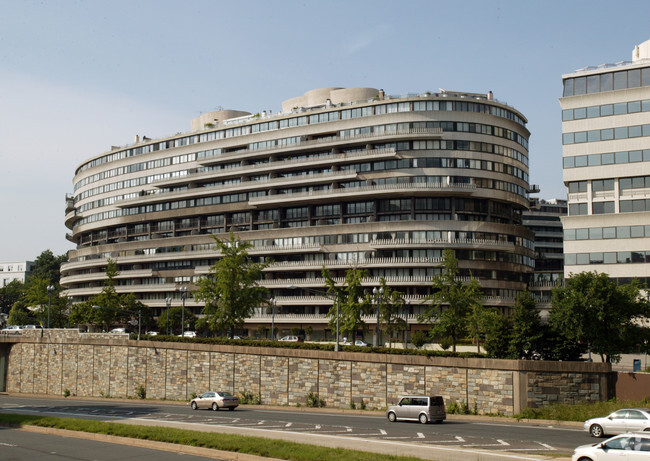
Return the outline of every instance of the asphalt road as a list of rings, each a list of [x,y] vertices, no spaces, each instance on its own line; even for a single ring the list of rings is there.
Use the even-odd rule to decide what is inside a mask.
[[[395,448],[395,452],[403,452],[405,447],[443,447],[447,451],[478,451],[495,455],[520,454],[522,458],[528,456],[569,456],[577,445],[596,442],[579,427],[552,427],[543,425],[519,423],[497,418],[467,418],[450,415],[445,423],[423,425],[416,422],[389,423],[381,412],[327,412],[309,409],[277,408],[241,406],[234,411],[191,410],[189,406],[155,401],[89,400],[10,396],[2,395],[0,399],[0,411],[31,414],[43,414],[124,422],[146,425],[161,424],[206,431],[227,432],[255,435],[333,446],[359,445],[359,441]]]
[[[145,461],[204,461],[208,458],[180,453],[171,452],[91,440],[64,437],[56,435],[29,432],[8,428],[0,428],[0,461],[56,461],[67,460],[90,461],[126,461],[130,460]]]

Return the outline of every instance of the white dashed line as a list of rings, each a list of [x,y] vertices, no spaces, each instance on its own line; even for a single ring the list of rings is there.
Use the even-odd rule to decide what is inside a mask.
[[[420,432],[417,433],[418,438],[425,438],[424,434]]]

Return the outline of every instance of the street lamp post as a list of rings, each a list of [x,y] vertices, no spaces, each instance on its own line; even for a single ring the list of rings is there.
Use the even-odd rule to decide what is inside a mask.
[[[167,297],[165,301],[166,301],[167,311],[167,320],[166,324],[167,326],[167,330],[166,332],[168,336],[170,334],[169,315],[172,299],[169,297]]]
[[[186,300],[188,289],[185,285],[179,288],[179,290],[181,295],[182,303],[182,318],[181,333],[181,337],[184,337],[184,327],[185,329],[184,320],[185,300]]]
[[[48,299],[48,317],[47,326],[48,330],[50,328],[51,308],[51,301],[53,292],[55,291],[55,287],[53,285],[49,285],[48,287],[47,285]]]
[[[311,289],[312,288],[302,287],[306,291],[326,297],[329,299],[334,301],[336,308],[336,338],[334,351],[339,353],[340,349],[339,334],[339,329],[340,309],[338,295],[334,296],[330,295],[328,292]],[[291,290],[297,289],[298,287],[294,285],[288,285],[287,288]]]
[[[405,322],[404,327],[404,348],[408,350],[408,320],[410,308],[410,304],[408,302],[405,306],[405,314],[404,318]]]
[[[382,286],[378,291],[376,287],[373,290],[373,295],[375,299],[377,306],[377,318],[376,333],[375,346],[379,347],[380,325],[380,307],[383,299],[384,289]]]
[[[71,296],[69,296],[68,299],[68,313],[67,326],[69,329],[70,325],[70,322],[71,310],[74,298]]]
[[[275,336],[274,335],[274,324],[275,310],[275,306],[276,300],[273,298],[271,298],[270,301],[272,309],[272,315],[271,334],[271,340],[274,340]]]

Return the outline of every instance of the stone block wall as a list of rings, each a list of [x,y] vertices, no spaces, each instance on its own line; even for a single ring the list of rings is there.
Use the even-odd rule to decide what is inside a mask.
[[[606,399],[608,378],[611,368],[609,364],[520,361],[409,356],[210,345],[194,343],[171,343],[147,341],[130,341],[126,335],[90,335],[64,330],[45,330],[45,334],[0,337],[0,343],[10,343],[6,391],[14,393],[61,395],[67,392],[77,396],[138,398],[138,388],[143,387],[147,398],[186,401],[194,393],[199,394],[208,390],[224,390],[234,394],[247,393],[260,397],[262,403],[287,406],[304,405],[310,392],[316,395],[329,407],[349,408],[351,402],[358,407],[362,404],[369,409],[383,409],[404,394],[442,395],[447,403],[455,402],[466,405],[480,414],[511,414],[527,406],[535,407],[557,402],[576,403]]]
[[[528,374],[528,378],[527,387],[529,406],[534,408],[546,405],[550,403],[566,403],[571,404],[581,402],[597,402],[601,400],[601,385],[599,375],[573,372],[550,373],[546,372],[535,372]]]

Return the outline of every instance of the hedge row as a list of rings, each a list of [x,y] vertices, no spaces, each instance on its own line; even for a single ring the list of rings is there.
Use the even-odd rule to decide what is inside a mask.
[[[334,344],[324,343],[298,342],[284,342],[268,340],[246,339],[232,339],[220,337],[201,337],[193,338],[168,335],[158,335],[152,336],[146,335],[142,335],[142,339],[155,341],[168,342],[194,343],[216,345],[233,345],[253,347],[278,348],[313,350],[334,351]],[[441,351],[379,347],[365,347],[347,345],[341,346],[341,350],[348,352],[356,352],[399,355],[414,355],[430,357],[453,357],[476,358],[485,358],[485,355],[473,352],[463,352]],[[137,335],[132,334],[130,339],[136,339]]]

